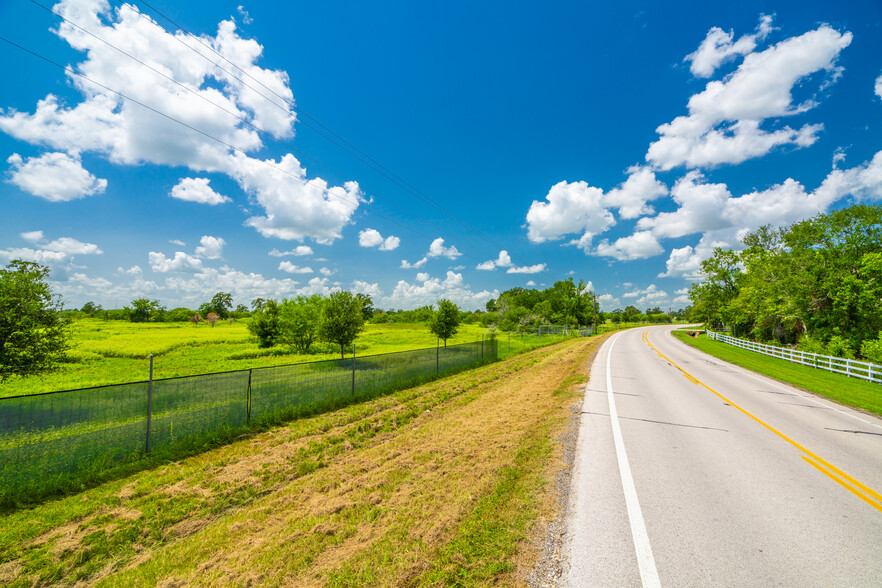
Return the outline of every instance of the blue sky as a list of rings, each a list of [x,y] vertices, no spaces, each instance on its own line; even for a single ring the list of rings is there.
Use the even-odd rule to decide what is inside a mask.
[[[471,310],[512,286],[543,288],[569,276],[589,282],[605,307],[686,307],[685,290],[714,246],[739,247],[739,236],[764,224],[783,226],[831,209],[882,198],[882,6],[877,2],[741,2],[712,8],[705,2],[530,3],[186,2],[153,1],[148,5],[79,0],[39,5],[30,2],[0,3],[0,36],[85,76],[81,77],[0,41],[8,81],[0,88],[0,203],[0,264],[21,256],[50,266],[54,288],[71,308],[91,300],[111,308],[143,296],[193,308],[223,290],[247,306],[254,297],[287,297],[343,289],[370,293],[381,308],[413,308],[446,297]]]

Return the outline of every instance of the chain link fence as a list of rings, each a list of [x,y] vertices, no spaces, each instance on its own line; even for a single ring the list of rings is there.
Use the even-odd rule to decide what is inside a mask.
[[[234,430],[308,412],[314,412],[363,400],[498,359],[497,342],[491,339],[464,344],[377,355],[147,381],[0,399],[0,496],[15,494],[24,488],[51,485],[53,479],[89,471],[98,472],[124,459],[135,459],[147,452],[169,448],[225,430]]]

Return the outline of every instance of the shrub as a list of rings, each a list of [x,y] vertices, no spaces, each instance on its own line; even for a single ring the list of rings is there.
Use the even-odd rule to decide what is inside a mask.
[[[829,355],[842,358],[851,359],[855,358],[854,352],[849,342],[837,334],[831,338],[826,347],[828,356]]]
[[[864,341],[861,347],[861,354],[869,361],[873,363],[882,365],[882,332],[880,332],[878,338],[874,340],[869,339]]]

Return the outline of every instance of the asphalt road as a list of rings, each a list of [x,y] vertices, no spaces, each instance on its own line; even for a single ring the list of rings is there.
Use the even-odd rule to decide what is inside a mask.
[[[596,356],[584,400],[565,534],[563,586],[882,586],[882,419],[849,409],[698,352],[672,337],[670,326],[626,330],[608,339]]]

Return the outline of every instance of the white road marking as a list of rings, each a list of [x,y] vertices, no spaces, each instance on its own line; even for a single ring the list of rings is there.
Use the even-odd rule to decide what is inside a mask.
[[[606,365],[607,392],[612,430],[616,452],[636,555],[642,583],[645,588],[655,588],[661,586],[639,502],[630,467],[628,461],[617,414],[613,390],[611,367],[611,358],[614,345],[619,335],[616,335],[610,342]]]

